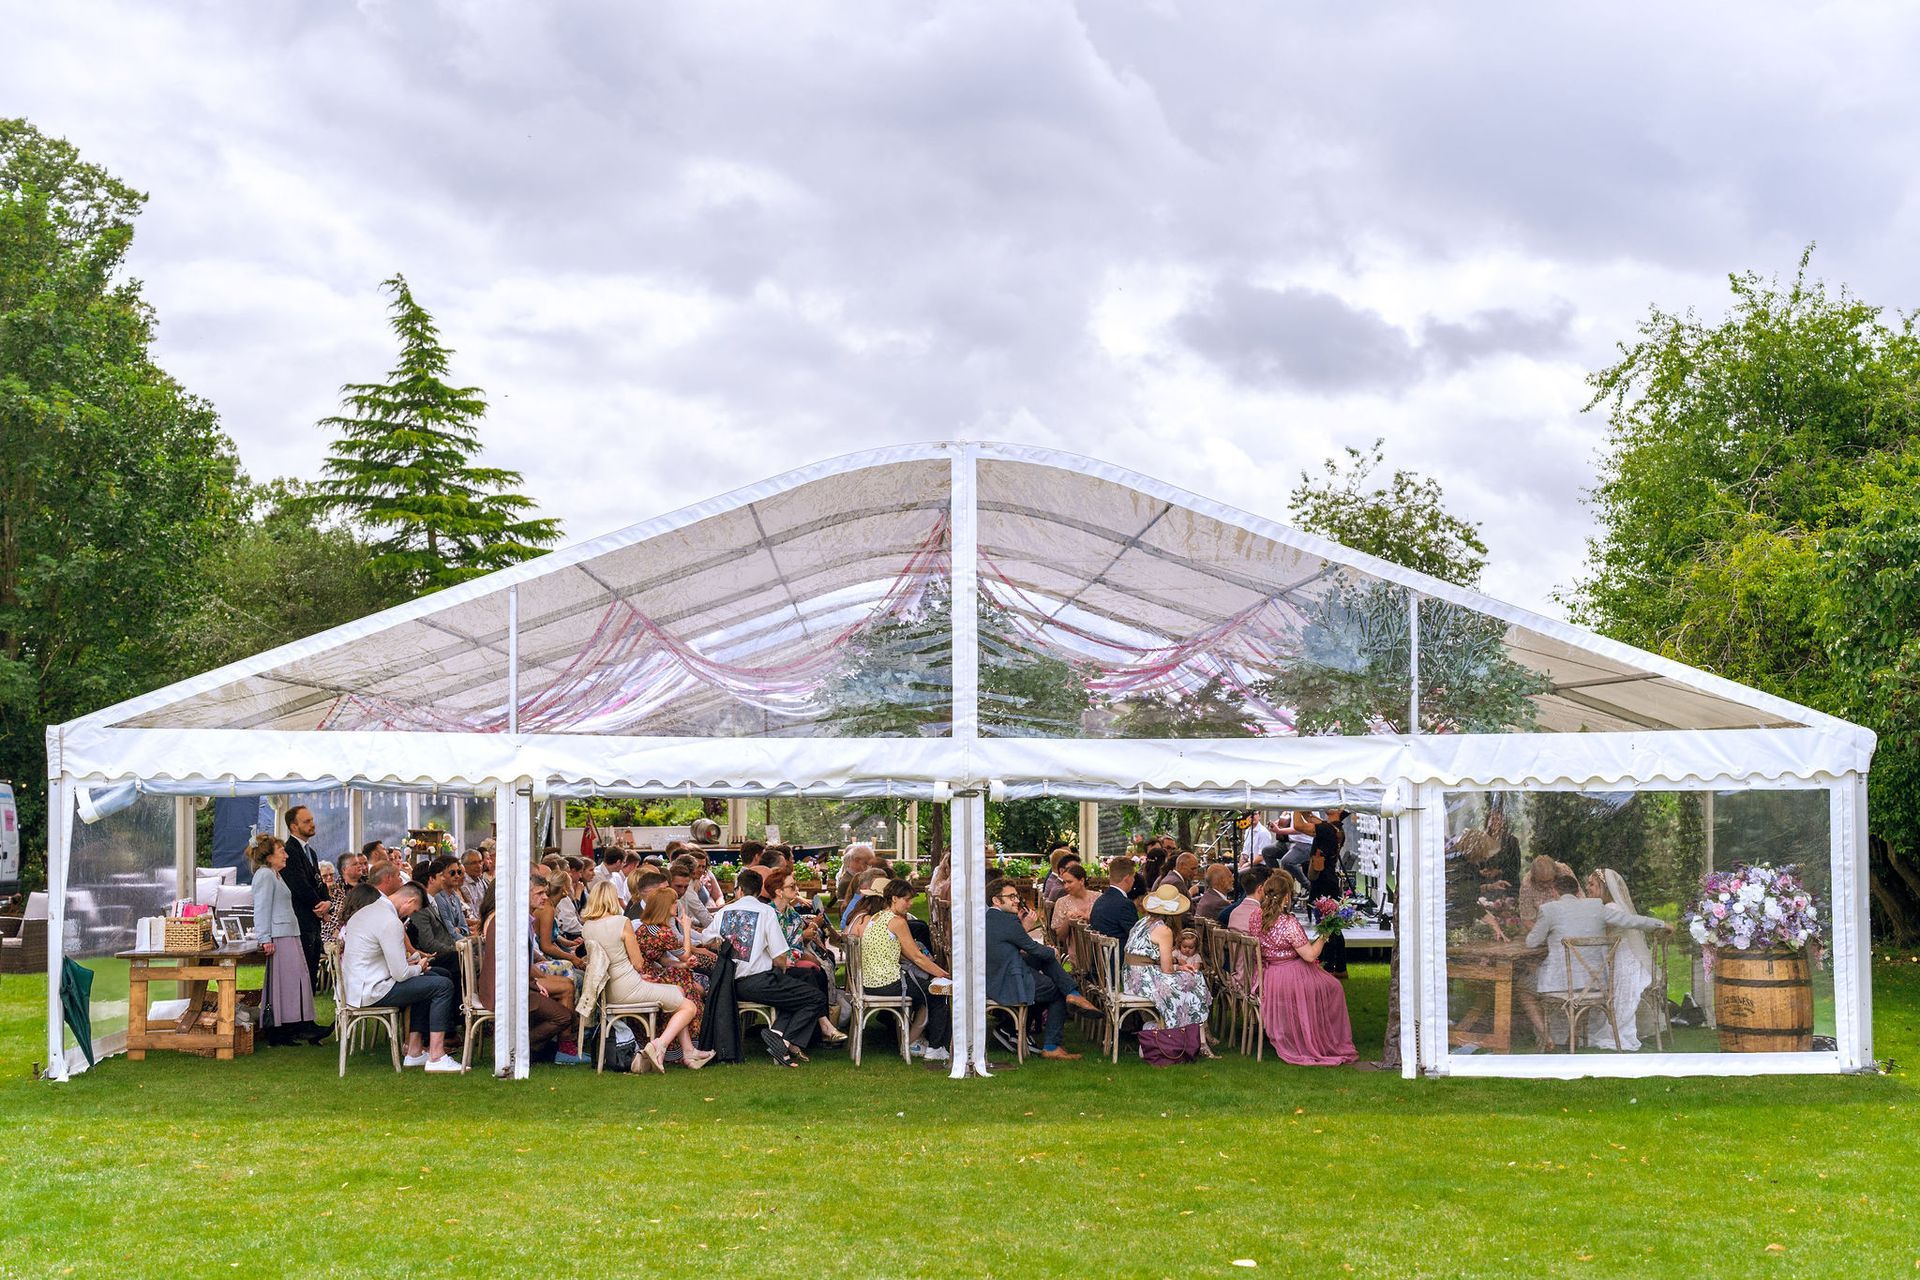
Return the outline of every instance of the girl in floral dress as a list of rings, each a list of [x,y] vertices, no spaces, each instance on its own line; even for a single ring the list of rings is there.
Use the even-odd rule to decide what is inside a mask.
[[[670,886],[660,884],[647,895],[641,919],[634,925],[635,937],[645,962],[641,976],[646,980],[677,986],[697,1008],[703,1005],[705,992],[696,973],[686,961],[688,942],[675,921],[679,899]],[[698,1037],[702,1013],[696,1012],[687,1032],[691,1036]]]

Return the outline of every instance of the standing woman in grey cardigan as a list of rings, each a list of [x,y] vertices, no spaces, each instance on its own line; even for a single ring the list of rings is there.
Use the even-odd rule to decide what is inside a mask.
[[[286,1045],[303,1038],[316,1043],[325,1033],[316,1025],[312,983],[307,967],[291,891],[280,876],[289,859],[285,844],[268,833],[257,836],[247,852],[253,871],[251,884],[254,907],[254,932],[267,956],[264,1002],[267,1045]]]

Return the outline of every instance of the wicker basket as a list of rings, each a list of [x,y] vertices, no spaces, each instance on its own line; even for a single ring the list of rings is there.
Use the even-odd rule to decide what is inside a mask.
[[[196,953],[212,949],[211,916],[192,917],[167,917],[165,921],[163,950],[170,953]]]

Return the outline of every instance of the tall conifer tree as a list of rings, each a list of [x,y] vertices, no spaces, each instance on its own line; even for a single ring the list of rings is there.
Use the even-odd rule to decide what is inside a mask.
[[[392,323],[401,345],[400,359],[385,382],[343,386],[343,414],[323,419],[319,425],[341,432],[310,500],[319,508],[345,514],[374,537],[372,568],[381,576],[414,591],[433,591],[536,556],[560,538],[558,520],[527,517],[534,500],[512,490],[524,481],[518,471],[475,465],[481,445],[477,426],[488,408],[479,388],[452,386],[447,380],[450,355],[430,314],[415,300],[404,277],[397,274],[382,284],[392,295]]]

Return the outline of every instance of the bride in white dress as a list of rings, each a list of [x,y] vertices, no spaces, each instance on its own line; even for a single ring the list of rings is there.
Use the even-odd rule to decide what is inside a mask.
[[[1612,986],[1613,1024],[1618,1027],[1619,1043],[1614,1043],[1614,1030],[1602,1019],[1590,1019],[1587,1040],[1591,1047],[1632,1051],[1641,1048],[1639,1036],[1642,999],[1654,976],[1649,931],[1671,932],[1672,925],[1638,915],[1624,878],[1614,869],[1598,869],[1589,877],[1588,894],[1602,898],[1608,933],[1621,939],[1616,955]]]

